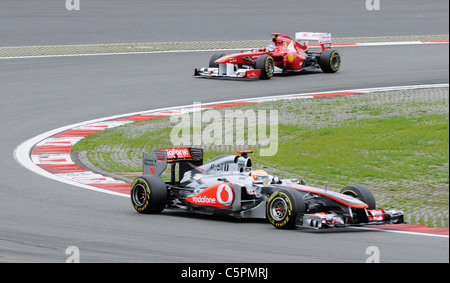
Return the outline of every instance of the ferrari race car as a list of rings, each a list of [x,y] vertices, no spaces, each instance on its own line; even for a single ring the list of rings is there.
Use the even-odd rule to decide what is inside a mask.
[[[253,49],[248,51],[229,55],[222,53],[215,53],[210,59],[208,68],[196,68],[193,75],[212,78],[251,78],[270,79],[276,73],[284,73],[316,70],[320,69],[325,72],[330,73],[334,73],[339,70],[341,63],[341,58],[339,52],[331,49],[331,34],[325,33],[297,32],[295,36],[295,40],[279,33],[272,33],[273,37],[271,44],[265,48]],[[318,41],[321,47],[321,52],[311,52],[308,47],[308,42],[313,40]]]
[[[236,155],[225,155],[219,156],[203,165],[203,150],[194,148],[154,149],[150,155],[144,152],[143,161],[144,175],[136,178],[132,184],[131,195],[131,202],[137,213],[156,214],[161,212],[165,209],[173,209],[193,212],[228,215],[238,218],[244,218],[267,219],[274,227],[282,229],[292,229],[299,226],[320,229],[359,224],[403,223],[403,212],[395,210],[387,210],[377,209],[374,197],[368,189],[360,184],[346,187],[339,193],[305,185],[304,181],[290,180],[284,180],[268,175],[265,171],[252,169],[252,159],[248,155],[253,151],[241,151]],[[170,163],[170,181],[165,181],[160,177]]]

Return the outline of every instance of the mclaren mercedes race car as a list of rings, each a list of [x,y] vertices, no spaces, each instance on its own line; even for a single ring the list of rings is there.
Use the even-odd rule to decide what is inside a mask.
[[[377,209],[374,197],[368,189],[361,185],[348,186],[339,193],[324,189],[316,188],[305,185],[304,181],[290,180],[284,180],[268,175],[265,171],[252,169],[252,159],[248,155],[253,151],[241,151],[234,155],[225,155],[219,156],[203,165],[203,149],[192,148],[154,149],[150,155],[144,152],[143,161],[144,175],[136,178],[132,184],[131,195],[131,202],[137,213],[156,214],[161,212],[165,209],[172,209],[203,213],[228,215],[238,218],[246,218],[267,219],[274,227],[282,229],[291,229],[299,226],[310,227],[318,229],[360,224],[403,223],[403,212],[394,210],[387,210]],[[170,181],[164,181],[160,176],[170,164]]]
[[[234,54],[227,55],[223,53],[215,53],[210,59],[208,68],[196,68],[194,72],[195,76],[214,78],[245,78],[250,79],[254,78],[269,79],[276,73],[285,73],[316,70],[320,69],[325,72],[330,73],[334,73],[339,70],[341,63],[341,58],[339,52],[331,49],[331,34],[325,33],[297,32],[295,36],[295,40],[279,33],[273,33],[272,43],[265,48],[255,49]],[[321,47],[320,51],[313,52],[308,49],[308,42],[313,40],[318,41]]]

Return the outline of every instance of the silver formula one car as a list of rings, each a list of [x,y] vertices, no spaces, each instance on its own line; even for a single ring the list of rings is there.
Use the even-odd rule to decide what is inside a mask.
[[[277,228],[284,229],[290,229],[300,226],[316,228],[328,228],[359,224],[403,223],[403,212],[395,210],[388,210],[376,209],[375,199],[369,189],[361,185],[347,186],[339,193],[324,189],[316,188],[305,185],[304,181],[290,180],[284,180],[268,175],[265,171],[252,169],[252,159],[248,155],[253,151],[241,151],[234,155],[225,155],[219,156],[203,165],[203,149],[189,148],[153,150],[151,155],[144,153],[143,164],[144,174],[134,180],[131,191],[131,199],[133,207],[140,213],[154,214],[159,213],[166,209],[173,209],[214,214],[224,214],[239,218],[251,218],[268,219],[271,224]],[[161,175],[170,164],[170,181],[163,181]]]

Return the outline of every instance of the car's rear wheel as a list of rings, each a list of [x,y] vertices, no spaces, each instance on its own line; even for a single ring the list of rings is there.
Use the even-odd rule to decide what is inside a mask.
[[[365,186],[356,184],[357,185],[354,185],[348,186],[343,189],[342,189],[340,193],[354,197],[360,200],[368,205],[368,209],[376,209],[376,202],[372,192],[366,187]]]
[[[341,64],[341,58],[339,53],[337,50],[325,49],[321,54],[319,60],[319,65],[323,72],[329,73],[333,73],[337,72],[340,68]]]
[[[166,205],[167,201],[167,190],[165,182],[158,176],[140,176],[134,180],[130,194],[132,203],[134,208],[140,213],[149,214],[156,214],[162,212]]]
[[[274,61],[272,57],[268,55],[262,55],[257,58],[255,65],[255,69],[257,69],[261,70],[261,73],[260,78],[263,79],[269,79],[273,76],[274,72]]]
[[[291,229],[295,228],[297,219],[298,213],[304,213],[306,210],[306,206],[303,197],[298,193],[294,191],[282,190],[281,189],[272,194],[267,203],[266,209],[266,213],[267,217],[271,224],[277,228],[282,229]]]

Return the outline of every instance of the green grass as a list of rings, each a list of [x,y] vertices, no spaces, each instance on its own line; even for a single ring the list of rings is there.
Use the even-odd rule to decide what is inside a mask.
[[[320,178],[331,180],[344,176],[348,179],[383,179],[393,181],[399,181],[403,179],[415,179],[419,176],[427,176],[431,173],[436,177],[446,177],[438,170],[428,170],[434,166],[443,166],[448,160],[448,121],[438,116],[431,116],[424,118],[414,118],[396,117],[380,119],[362,119],[343,126],[318,129],[300,129],[296,126],[288,125],[279,125],[280,141],[278,155],[271,157],[259,157],[260,162],[290,168],[293,172],[308,171]]]

